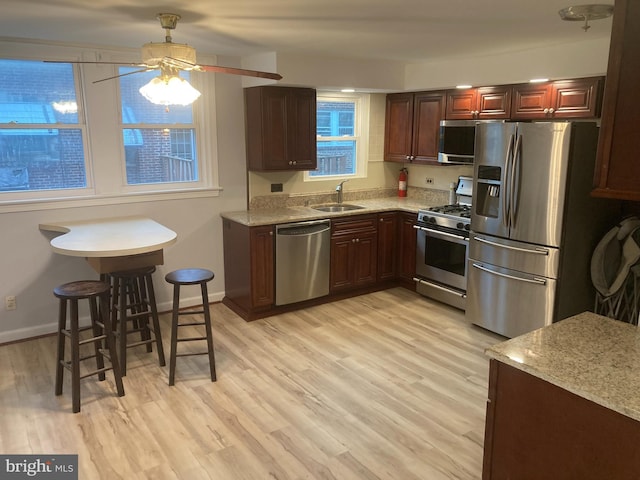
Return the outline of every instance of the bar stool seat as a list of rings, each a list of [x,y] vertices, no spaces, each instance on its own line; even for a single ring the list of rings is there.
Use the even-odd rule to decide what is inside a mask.
[[[116,353],[115,341],[108,311],[110,284],[99,281],[74,281],[54,288],[54,295],[60,299],[57,337],[58,341],[55,386],[55,395],[61,395],[63,390],[63,377],[65,368],[71,371],[72,395],[72,408],[74,413],[80,412],[80,380],[93,375],[98,375],[100,381],[105,380],[105,371],[113,371],[118,396],[124,396],[124,391],[119,363]],[[91,326],[80,328],[78,317],[78,301],[86,298],[89,302]],[[80,362],[95,357],[97,369],[80,377]],[[94,354],[83,357],[79,356],[81,346],[92,342],[94,346]],[[65,360],[65,346],[67,337],[70,339],[70,361]],[[79,333],[91,329],[93,333],[93,337],[81,339]],[[69,329],[67,327],[67,303],[70,307]],[[111,367],[105,367],[104,358],[110,361]]]
[[[127,375],[127,349],[145,345],[147,352],[153,352],[153,344],[156,344],[159,366],[166,366],[152,277],[156,269],[152,266],[143,268],[109,273],[107,277],[112,284],[111,319],[113,328],[117,333],[120,363],[123,377]],[[140,339],[136,341],[131,339],[130,334],[140,333]]]
[[[173,285],[173,300],[171,334],[171,343],[169,385],[173,386],[175,382],[175,376],[176,358],[180,356],[208,355],[211,381],[216,382],[215,358],[210,315],[208,298],[207,283],[214,278],[214,273],[207,269],[193,268],[186,268],[170,272],[165,276],[165,280]],[[179,311],[180,295],[180,287],[187,285],[200,285],[202,298],[202,310],[192,311]],[[177,342],[202,341],[207,340],[207,351],[199,352],[177,353]],[[205,326],[205,336],[178,338],[178,327]],[[204,321],[184,322],[179,324],[179,316],[204,314]]]

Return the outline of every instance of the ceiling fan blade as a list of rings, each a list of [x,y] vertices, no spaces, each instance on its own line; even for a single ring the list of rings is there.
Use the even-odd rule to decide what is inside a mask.
[[[54,60],[42,60],[46,63],[61,63],[76,64],[80,64],[115,65],[128,66],[147,67],[147,65],[143,63],[119,62],[95,61],[76,61]]]
[[[152,67],[147,67],[139,70],[137,70],[130,72],[109,77],[98,80],[93,81],[92,83],[99,83],[105,81],[114,79],[130,75],[138,73],[150,71],[156,69]]]
[[[276,73],[264,72],[260,71],[237,68],[220,66],[208,65],[199,65],[199,70],[207,72],[227,73],[228,74],[248,76],[262,78],[277,80],[282,79],[282,76]]]

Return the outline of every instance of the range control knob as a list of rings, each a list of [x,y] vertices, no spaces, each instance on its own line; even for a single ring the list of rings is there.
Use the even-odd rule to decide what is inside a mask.
[[[427,222],[436,224],[436,218],[434,217],[428,217],[427,220]]]
[[[464,228],[464,224],[462,222],[458,222],[456,225],[457,230],[458,229],[462,229]]]
[[[469,231],[470,229],[470,224],[467,224],[464,226],[465,230]]]

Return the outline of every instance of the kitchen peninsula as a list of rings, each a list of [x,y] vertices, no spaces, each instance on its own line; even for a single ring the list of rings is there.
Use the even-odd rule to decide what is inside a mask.
[[[491,360],[486,422],[483,480],[516,479],[562,479],[601,480],[605,478],[620,480],[637,479],[640,471],[640,333],[636,326],[586,312],[493,346],[485,351]]]

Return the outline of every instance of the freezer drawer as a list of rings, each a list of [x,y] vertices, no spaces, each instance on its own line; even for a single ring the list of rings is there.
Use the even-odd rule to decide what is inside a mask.
[[[514,241],[472,232],[470,237],[469,258],[514,270],[552,278],[558,278],[559,262],[559,248],[540,246],[528,243]]]
[[[468,281],[466,318],[472,323],[506,337],[512,338],[552,323],[556,288],[556,280],[504,268],[470,259],[468,266]]]

